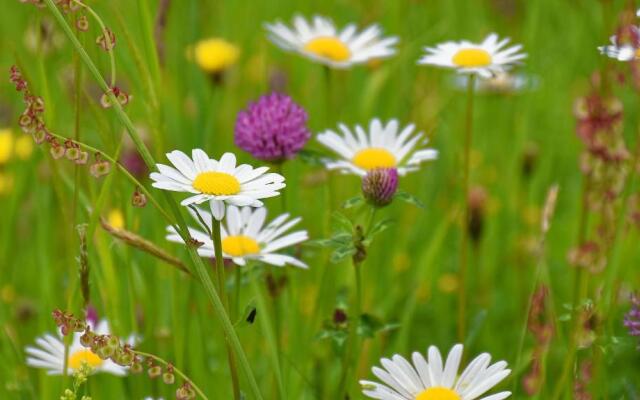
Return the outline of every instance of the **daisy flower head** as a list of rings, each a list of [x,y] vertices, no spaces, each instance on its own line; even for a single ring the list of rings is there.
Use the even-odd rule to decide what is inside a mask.
[[[300,15],[293,17],[293,26],[289,27],[280,21],[264,25],[269,33],[269,39],[279,47],[287,51],[296,52],[314,61],[333,68],[346,68],[372,60],[390,57],[396,53],[394,46],[398,41],[398,37],[382,37],[382,29],[377,25],[372,25],[359,32],[355,24],[349,24],[341,30],[338,30],[331,19],[316,15],[310,22]]]
[[[254,168],[247,164],[236,165],[236,156],[231,153],[224,153],[219,160],[211,159],[202,149],[194,149],[191,157],[178,150],[168,153],[167,157],[174,167],[161,164],[157,164],[158,172],[151,173],[150,177],[154,181],[152,185],[157,188],[172,191],[188,193],[192,195],[181,202],[183,206],[203,203],[209,201],[214,217],[220,221],[224,216],[225,205],[261,207],[263,204],[261,199],[279,196],[279,190],[285,187],[284,177],[275,173],[267,173],[268,167]]]
[[[200,41],[195,44],[191,50],[193,59],[198,66],[205,72],[211,74],[220,74],[227,70],[235,64],[239,58],[240,52],[239,48],[224,39],[218,38],[209,38]]]
[[[617,34],[610,37],[610,44],[608,45],[597,47],[600,53],[616,60],[625,62],[640,59],[640,28],[637,26],[630,23],[619,28]]]
[[[41,336],[36,339],[36,346],[27,346],[25,350],[27,354],[27,365],[32,367],[46,369],[48,375],[62,375],[65,362],[65,350],[62,335],[58,332],[57,336],[48,333]],[[109,359],[103,360],[88,348],[82,346],[80,339],[84,332],[75,332],[68,352],[67,365],[70,374],[79,369],[83,363],[87,363],[92,369],[94,373],[102,372],[112,374],[118,376],[123,376],[127,374],[128,368],[119,365]],[[90,321],[87,321],[92,331],[99,335],[110,334],[108,321],[104,319],[94,324]],[[135,342],[135,335],[131,335],[126,342],[132,346]]]
[[[345,173],[351,173],[361,176],[365,176],[369,170],[380,168],[395,168],[400,176],[419,169],[419,165],[425,161],[436,159],[438,154],[436,150],[424,147],[428,140],[422,132],[414,133],[415,125],[410,124],[401,129],[398,121],[394,119],[384,124],[378,119],[373,119],[367,132],[361,125],[356,125],[353,130],[342,124],[337,125],[342,133],[341,135],[332,130],[328,130],[318,135],[317,140],[326,147],[336,153],[341,158],[337,160],[325,160],[325,164],[328,169],[335,169]]]
[[[458,377],[458,371],[462,356],[463,346],[459,343],[452,348],[444,362],[439,350],[434,346],[429,347],[427,359],[419,351],[412,354],[413,365],[400,355],[395,355],[390,359],[382,358],[381,363],[383,368],[373,367],[372,371],[383,383],[361,380],[363,392],[367,397],[382,400],[503,400],[512,394],[506,391],[484,397],[480,397],[510,374],[506,361],[499,361],[491,365],[491,356],[485,352],[471,361],[465,370]]]
[[[291,265],[302,268],[309,268],[306,264],[292,256],[278,253],[284,248],[296,245],[308,239],[308,233],[304,230],[286,233],[290,229],[300,222],[301,218],[291,218],[288,213],[282,214],[265,224],[267,213],[266,208],[238,207],[232,205],[228,207],[226,220],[221,224],[221,238],[223,257],[232,260],[236,265],[245,266],[248,260],[254,260],[277,266]],[[190,237],[203,244],[198,248],[198,252],[202,257],[215,258],[213,241],[208,233],[211,229],[210,223],[212,216],[209,212],[202,210],[194,211],[190,207],[189,211],[203,230],[189,228]],[[169,225],[167,239],[173,242],[184,243],[181,237],[172,226]]]
[[[482,77],[487,78],[510,69],[515,64],[520,63],[522,59],[526,58],[526,53],[521,52],[522,46],[518,44],[506,47],[511,39],[507,38],[500,40],[497,34],[491,33],[479,44],[464,40],[458,42],[450,41],[439,44],[435,47],[424,47],[426,53],[419,59],[418,64],[435,66],[454,69],[460,73],[471,74],[476,74]]]

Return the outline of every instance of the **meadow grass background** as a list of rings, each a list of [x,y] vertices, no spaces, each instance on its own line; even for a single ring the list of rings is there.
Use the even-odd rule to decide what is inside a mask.
[[[608,62],[597,53],[596,46],[606,42],[626,1],[581,0],[483,1],[173,1],[164,35],[165,65],[159,66],[151,37],[157,3],[151,0],[88,1],[117,36],[118,84],[134,96],[126,111],[147,136],[147,142],[158,162],[166,162],[164,152],[201,147],[214,158],[233,150],[243,162],[257,163],[232,145],[236,113],[269,89],[270,76],[277,72],[286,78],[286,92],[307,109],[313,133],[336,126],[338,122],[367,124],[372,117],[412,122],[431,136],[431,145],[440,151],[440,158],[400,181],[400,187],[420,198],[427,205],[423,210],[397,202],[380,213],[396,223],[374,241],[364,267],[364,310],[400,327],[366,341],[357,378],[372,378],[369,369],[381,356],[425,350],[431,343],[447,349],[456,342],[456,293],[446,288],[457,268],[460,165],[465,95],[451,86],[452,72],[415,65],[422,46],[455,39],[479,40],[494,31],[524,45],[529,57],[519,71],[537,78],[537,88],[509,95],[479,95],[476,102],[471,180],[489,192],[484,235],[470,263],[468,358],[484,350],[511,363],[519,382],[530,361],[532,338],[527,336],[521,365],[514,365],[534,269],[538,261],[532,248],[539,234],[540,210],[549,186],[557,182],[560,193],[545,256],[555,314],[567,313],[562,305],[572,300],[573,269],[567,262],[567,251],[576,244],[582,179],[578,166],[582,145],[575,134],[572,104],[576,97],[588,93],[590,73]],[[37,335],[55,330],[50,312],[57,307],[79,313],[81,304],[76,258],[80,250],[75,225],[89,221],[80,201],[74,211],[74,169],[70,162],[53,160],[45,148],[36,148],[29,161],[14,160],[0,168],[13,177],[14,187],[0,196],[0,399],[56,399],[65,387],[62,379],[25,366],[24,346],[32,343]],[[109,319],[116,334],[140,333],[144,341],[137,347],[173,362],[202,387],[211,399],[232,398],[222,331],[199,283],[155,258],[123,245],[98,228],[89,246],[92,300],[100,315]],[[352,286],[353,272],[349,263],[329,264],[319,248],[303,245],[301,253],[310,270],[287,269],[289,284],[273,309],[283,329],[283,372],[290,399],[332,398],[340,373],[340,358],[332,341],[316,339],[324,320],[329,319],[344,290]],[[74,52],[48,11],[14,1],[3,1],[0,17],[0,69],[8,76],[0,80],[0,125],[20,134],[16,121],[23,108],[21,97],[8,82],[9,65],[19,64],[34,91],[45,98],[47,124],[54,132],[71,137],[75,119],[72,81]],[[268,41],[262,23],[280,19],[288,22],[295,13],[329,15],[338,25],[380,23],[386,33],[401,37],[398,54],[374,67],[363,66],[331,73],[332,101],[328,104],[325,70],[301,57],[282,51]],[[606,349],[601,392],[611,399],[639,399],[640,357],[621,323],[629,302],[621,296],[599,345]],[[313,239],[322,238],[328,205],[325,198],[326,176],[320,168],[297,159],[285,164],[287,211],[300,216]],[[165,221],[150,204],[142,210],[131,206],[132,185],[117,172],[103,214],[118,208],[125,216],[125,226],[187,261],[183,247],[165,242]],[[112,111],[99,108],[97,87],[84,66],[80,128],[81,140],[113,155],[124,130]],[[241,47],[241,58],[221,86],[215,86],[186,56],[188,46],[209,35],[222,37]],[[93,399],[140,399],[148,395],[172,397],[175,389],[141,375],[119,378],[99,374],[88,381]],[[237,330],[266,399],[277,398],[273,372],[259,323],[240,325]],[[619,246],[617,279],[627,289],[638,288],[638,233],[630,229]],[[559,333],[551,342],[547,378],[540,399],[548,399],[565,357],[569,323],[556,321]],[[28,48],[24,35],[45,20],[53,21],[60,46],[47,53]],[[631,88],[616,89],[625,106],[624,132],[630,149],[634,146],[640,99]],[[335,176],[333,206],[359,193],[360,182],[354,177]],[[106,178],[96,180],[82,167],[78,173],[81,191],[93,205]],[[94,24],[82,39],[105,76],[109,58],[94,45],[97,29]],[[534,171],[528,179],[522,173],[523,154],[531,145],[539,148]],[[242,305],[250,303],[255,296],[249,284],[242,287]],[[282,210],[279,199],[267,201],[271,216]],[[513,375],[499,386],[505,390],[514,388]],[[285,275],[280,269],[264,267],[276,276]],[[321,150],[313,138],[307,148]],[[520,387],[515,398],[525,397]]]

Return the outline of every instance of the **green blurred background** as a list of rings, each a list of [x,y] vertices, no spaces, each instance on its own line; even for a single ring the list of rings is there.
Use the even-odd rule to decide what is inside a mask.
[[[533,340],[527,336],[521,365],[514,365],[533,273],[541,207],[549,186],[558,183],[560,194],[546,253],[553,304],[558,316],[571,300],[573,270],[566,255],[576,243],[582,179],[578,165],[582,144],[576,136],[572,108],[575,98],[588,92],[591,73],[608,62],[595,49],[606,42],[626,1],[575,0],[327,1],[171,1],[163,38],[165,64],[158,64],[153,37],[156,0],[88,1],[116,35],[117,84],[134,97],[126,109],[159,162],[166,162],[164,152],[201,147],[214,158],[233,150],[244,162],[257,163],[232,144],[236,113],[271,88],[274,81],[309,111],[312,132],[335,127],[338,122],[367,124],[372,117],[412,122],[431,136],[431,145],[440,151],[440,158],[402,180],[399,186],[424,201],[423,210],[398,202],[381,212],[396,223],[376,240],[364,265],[365,311],[400,326],[366,341],[358,378],[372,378],[369,369],[382,356],[424,350],[432,343],[446,349],[455,343],[456,279],[459,228],[453,216],[458,212],[460,165],[465,96],[452,85],[452,72],[415,65],[423,46],[456,39],[480,40],[493,31],[523,44],[529,56],[519,71],[537,83],[518,93],[479,95],[476,102],[471,180],[488,192],[484,234],[471,259],[468,356],[487,350],[522,374],[528,369]],[[28,159],[13,158],[0,167],[6,185],[0,196],[0,399],[57,399],[65,386],[63,380],[26,366],[23,348],[37,336],[55,329],[50,313],[55,307],[80,312],[77,264],[79,245],[75,225],[89,222],[80,200],[74,210],[74,167],[68,161],[52,159],[47,149],[36,146]],[[144,338],[139,348],[172,361],[214,398],[231,398],[222,332],[199,284],[167,264],[122,244],[98,228],[89,246],[93,303],[120,336],[136,331]],[[288,288],[274,302],[274,311],[283,329],[283,371],[291,399],[330,398],[339,377],[340,358],[332,340],[316,337],[353,280],[349,264],[328,264],[320,249],[304,245],[300,251],[310,270],[288,269]],[[8,82],[9,66],[19,64],[35,92],[45,98],[47,126],[59,135],[74,135],[74,51],[46,8],[5,0],[0,17],[0,70],[7,74],[0,82],[0,126],[21,135],[16,121],[23,108],[21,97]],[[271,45],[262,24],[280,19],[288,23],[295,14],[330,16],[338,25],[379,23],[387,34],[401,37],[397,55],[383,62],[330,73],[332,102],[327,106],[327,81],[323,67]],[[326,173],[298,158],[284,165],[288,211],[303,218],[303,225],[315,240],[324,236]],[[608,399],[639,398],[640,358],[621,323],[628,302],[623,296],[613,316],[603,363]],[[164,240],[165,222],[151,204],[142,210],[131,206],[132,185],[117,172],[103,214],[122,212],[124,226],[186,260],[185,250]],[[103,110],[97,101],[101,93],[84,66],[79,134],[83,141],[113,155],[124,130],[112,110]],[[186,57],[189,45],[211,36],[224,38],[242,49],[239,63],[226,73],[224,84],[216,85]],[[100,375],[88,380],[93,399],[141,399],[148,395],[171,397],[175,389],[141,375],[122,378]],[[277,398],[273,373],[259,324],[240,324],[238,331],[266,399]],[[637,232],[630,230],[621,244],[618,279],[627,290],[639,286]],[[625,134],[630,149],[635,142],[639,99],[633,90],[624,86],[615,91],[625,105]],[[565,356],[566,337],[556,336],[551,343],[546,388],[540,398],[548,398]],[[334,177],[334,206],[358,193],[360,183],[355,177]],[[77,172],[82,194],[94,205],[105,178],[95,179],[82,167]],[[105,76],[109,59],[94,43],[98,31],[94,23],[81,39]],[[528,176],[521,171],[525,154],[533,154],[533,172]],[[242,304],[249,304],[254,296],[249,285],[242,288]],[[282,210],[279,200],[268,200],[272,216]],[[45,41],[38,44],[39,26],[46,26]],[[509,379],[499,387],[510,390],[514,383]],[[561,332],[569,328],[566,322],[556,321]],[[286,273],[266,267],[276,278]],[[313,138],[307,148],[321,150]]]

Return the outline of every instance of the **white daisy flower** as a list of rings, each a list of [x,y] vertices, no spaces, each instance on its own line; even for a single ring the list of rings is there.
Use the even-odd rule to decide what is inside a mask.
[[[429,142],[422,132],[414,133],[415,125],[411,124],[400,130],[398,121],[394,119],[383,125],[379,119],[373,119],[370,124],[368,133],[359,124],[354,127],[355,133],[343,124],[337,125],[342,132],[342,136],[332,130],[328,130],[318,135],[317,140],[340,156],[342,160],[325,160],[326,167],[330,169],[336,169],[346,173],[352,173],[362,176],[366,175],[367,171],[377,168],[397,168],[398,174],[402,175],[419,169],[419,164],[425,161],[436,159],[438,154],[436,150],[429,148],[416,148]]]
[[[435,47],[424,47],[426,54],[419,60],[418,64],[439,66],[454,69],[461,73],[475,74],[486,78],[509,69],[512,65],[527,57],[526,53],[521,53],[522,45],[515,45],[505,48],[510,39],[506,38],[498,41],[498,34],[492,33],[480,44],[464,41],[456,42],[450,41],[439,44]]]
[[[398,37],[381,37],[382,31],[378,25],[371,25],[358,34],[356,24],[349,24],[339,32],[331,19],[315,15],[310,23],[302,16],[294,16],[292,28],[277,20],[274,24],[264,24],[269,33],[269,39],[275,44],[284,50],[296,52],[317,62],[336,68],[347,68],[355,64],[364,63],[372,59],[386,58],[395,54],[394,46],[398,41]]]
[[[612,35],[610,38],[610,45],[601,46],[597,47],[600,53],[607,56],[624,62],[634,60],[640,59],[640,28],[636,26],[632,25],[628,27],[628,36],[633,39],[621,44],[617,35]]]
[[[63,374],[65,353],[64,345],[62,340],[62,336],[59,332],[57,337],[51,334],[46,334],[37,338],[36,341],[37,346],[27,346],[25,350],[28,356],[26,361],[27,365],[38,368],[46,369],[48,375],[59,375]],[[84,361],[92,368],[94,372],[101,372],[108,373],[119,376],[123,376],[127,374],[128,368],[119,365],[110,360],[103,360],[89,349],[81,345],[80,340],[83,332],[75,332],[68,353],[68,372],[71,374],[80,368]],[[102,319],[94,328],[90,322],[88,322],[92,331],[99,335],[110,334],[108,322]],[[132,346],[135,342],[135,336],[131,335],[126,342]]]
[[[471,361],[465,370],[458,377],[458,371],[462,356],[463,348],[462,344],[457,344],[451,349],[444,364],[439,350],[434,346],[428,348],[428,361],[420,352],[413,352],[412,357],[413,365],[400,355],[395,355],[390,359],[382,358],[381,363],[383,368],[373,367],[372,371],[383,383],[364,380],[360,381],[365,395],[371,398],[382,400],[499,400],[509,397],[511,393],[506,391],[484,397],[480,397],[510,374],[506,361],[498,361],[490,366],[491,356],[485,352]]]
[[[285,232],[300,222],[301,218],[289,219],[289,213],[282,214],[265,225],[267,210],[263,207],[258,208],[229,206],[226,219],[221,225],[222,252],[224,258],[232,259],[235,264],[242,266],[246,265],[247,260],[255,260],[278,266],[284,266],[288,264],[302,268],[309,268],[306,264],[294,257],[284,254],[276,253],[281,249],[295,245],[308,239],[308,233],[304,230],[296,231],[285,235]],[[189,208],[191,214],[203,230],[189,228],[190,236],[204,245],[198,247],[198,252],[202,257],[215,258],[213,242],[207,231],[211,231],[211,225],[204,226],[196,212]],[[167,239],[172,242],[185,243],[172,226],[169,225]],[[203,210],[198,210],[199,215],[205,223],[209,224],[213,215]]]
[[[193,149],[191,158],[181,151],[176,150],[167,154],[167,157],[176,168],[157,163],[158,172],[151,173],[150,177],[155,182],[151,185],[157,188],[194,194],[180,203],[185,206],[210,201],[211,208],[217,220],[221,220],[224,216],[225,205],[261,207],[263,203],[259,199],[279,196],[279,190],[285,187],[284,177],[275,173],[265,173],[270,168],[266,167],[254,168],[247,164],[236,165],[236,158],[234,154],[228,153],[223,154],[219,161],[208,157],[202,149]]]

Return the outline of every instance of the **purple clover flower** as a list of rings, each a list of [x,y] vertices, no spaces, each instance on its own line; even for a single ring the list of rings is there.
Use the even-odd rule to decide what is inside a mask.
[[[624,326],[628,328],[628,333],[632,336],[640,337],[640,297],[634,294],[631,299],[632,304],[631,308],[624,318]]]
[[[308,116],[305,110],[288,96],[280,93],[275,92],[263,96],[256,102],[250,103],[246,110],[241,111],[236,119],[235,132],[235,144],[255,157],[260,160],[278,163],[294,157],[304,146],[311,136],[306,124]]]
[[[382,207],[390,204],[396,192],[398,185],[398,171],[394,168],[379,168],[368,171],[362,180],[362,192],[366,200],[371,204],[377,207]]]

